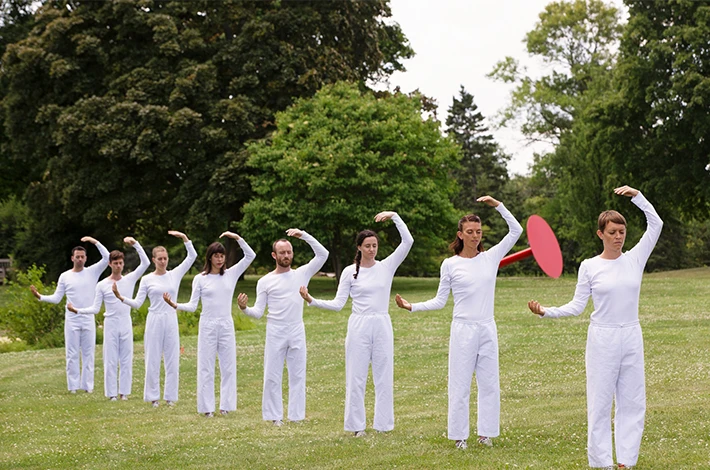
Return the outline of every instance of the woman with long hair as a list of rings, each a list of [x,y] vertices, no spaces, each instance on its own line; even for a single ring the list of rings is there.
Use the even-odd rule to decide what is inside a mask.
[[[215,371],[215,358],[219,357],[221,383],[220,392],[220,414],[225,415],[237,409],[236,340],[232,312],[232,298],[238,279],[256,257],[255,253],[239,235],[231,232],[224,232],[220,237],[226,237],[236,240],[244,252],[244,257],[236,264],[225,270],[226,252],[225,247],[219,242],[211,243],[207,249],[203,271],[193,279],[191,299],[188,303],[174,303],[169,292],[163,294],[164,301],[176,310],[194,312],[201,298],[202,308],[199,323],[197,361],[197,411],[207,417],[214,417],[215,405],[214,379]]]
[[[413,311],[437,310],[444,307],[452,290],[454,299],[453,320],[451,326],[449,353],[448,394],[448,438],[455,441],[456,448],[466,449],[469,435],[469,407],[471,382],[474,372],[478,390],[477,430],[479,444],[492,446],[492,439],[500,434],[500,395],[497,328],[494,319],[494,300],[497,272],[501,260],[513,246],[523,232],[523,228],[502,203],[489,196],[483,196],[476,200],[496,208],[506,222],[510,230],[503,240],[489,250],[485,250],[481,242],[483,235],[481,219],[472,213],[460,219],[456,236],[450,246],[455,255],[443,261],[440,271],[440,281],[436,297],[426,302],[411,304],[398,294],[394,297],[398,307]]]
[[[394,274],[407,255],[413,243],[413,239],[406,225],[396,212],[381,212],[375,216],[376,223],[392,219],[401,235],[401,243],[392,254],[382,261],[376,261],[379,240],[376,233],[370,230],[361,231],[357,236],[355,262],[342,271],[336,296],[333,300],[327,301],[311,298],[305,285],[300,288],[301,295],[309,305],[340,312],[348,299],[352,296],[352,313],[349,318],[345,346],[346,391],[344,421],[344,430],[353,432],[356,438],[365,435],[366,422],[364,400],[368,370],[371,362],[375,394],[374,430],[385,432],[394,429],[393,381],[394,375],[394,346],[392,325],[388,310],[391,287]]]
[[[616,195],[632,197],[631,201],[644,212],[647,222],[647,229],[638,244],[628,252],[622,252],[626,236],[626,220],[618,211],[609,210],[599,214],[597,236],[604,242],[601,255],[584,260],[580,265],[575,293],[572,301],[560,307],[544,307],[534,300],[528,302],[529,310],[543,318],[555,318],[581,314],[592,296],[594,308],[590,318],[585,355],[587,386],[588,442],[588,461],[590,467],[613,468],[611,411],[612,403],[616,401],[615,420],[615,443],[618,468],[636,466],[644,425],[646,403],[643,340],[638,314],[640,290],[645,265],[660,236],[663,223],[654,208],[639,190],[626,186],[613,189]]]

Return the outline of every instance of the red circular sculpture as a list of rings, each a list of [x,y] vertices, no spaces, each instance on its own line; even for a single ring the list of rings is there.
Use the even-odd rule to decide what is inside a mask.
[[[550,277],[557,278],[561,275],[563,267],[563,260],[559,244],[553,231],[543,218],[537,215],[531,215],[527,222],[527,231],[530,248],[524,250],[506,257],[500,262],[499,267],[503,267],[528,257],[532,255],[542,270]]]

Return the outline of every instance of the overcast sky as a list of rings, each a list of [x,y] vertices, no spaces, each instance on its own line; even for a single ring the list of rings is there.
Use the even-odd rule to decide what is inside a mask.
[[[474,96],[474,100],[492,128],[491,118],[508,102],[511,87],[485,77],[497,62],[508,56],[518,59],[533,71],[542,70],[542,65],[529,60],[522,41],[526,33],[533,29],[539,14],[551,0],[390,0],[393,18],[400,25],[416,54],[414,58],[405,61],[407,72],[394,74],[390,80],[390,89],[399,85],[404,93],[418,89],[423,93],[436,99],[439,106],[438,116],[440,121],[445,121],[446,111],[462,85]],[[528,146],[517,129],[491,129],[496,139],[512,157],[508,167],[511,173],[526,174],[536,147]],[[606,0],[618,7],[623,7],[620,0]]]

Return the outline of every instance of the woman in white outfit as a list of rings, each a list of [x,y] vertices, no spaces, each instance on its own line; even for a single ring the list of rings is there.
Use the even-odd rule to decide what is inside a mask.
[[[327,301],[311,298],[305,285],[300,288],[301,296],[312,306],[338,311],[342,309],[349,297],[352,297],[352,313],[349,319],[345,344],[346,352],[346,391],[344,421],[344,430],[353,432],[356,437],[365,435],[366,422],[364,404],[364,397],[369,366],[371,362],[375,392],[374,430],[384,432],[394,429],[393,383],[394,357],[393,331],[388,311],[391,286],[395,272],[408,253],[413,243],[413,239],[406,225],[395,212],[380,212],[375,218],[376,223],[392,219],[401,235],[401,243],[393,253],[383,261],[377,261],[378,238],[375,232],[368,230],[359,233],[356,239],[357,252],[354,264],[347,267],[342,272],[335,299]]]
[[[197,360],[197,411],[207,417],[214,417],[215,405],[214,379],[215,371],[215,357],[219,356],[221,382],[220,391],[220,414],[225,415],[237,409],[237,381],[236,342],[232,311],[232,297],[239,278],[255,258],[255,253],[239,235],[231,232],[224,232],[220,237],[232,238],[238,242],[244,253],[244,257],[229,269],[225,269],[225,247],[219,242],[212,243],[207,249],[203,272],[193,278],[192,291],[189,303],[176,304],[168,291],[164,295],[164,300],[174,309],[191,312],[196,310],[198,302],[202,299],[202,310],[199,323]]]
[[[612,402],[616,402],[615,418],[616,456],[619,468],[628,468],[636,465],[643,431],[646,405],[643,342],[638,316],[639,294],[645,265],[660,235],[663,223],[653,207],[637,189],[626,186],[614,189],[615,194],[632,197],[632,202],[644,211],[647,221],[647,229],[638,244],[628,252],[622,252],[626,234],[626,219],[616,211],[604,211],[599,215],[597,236],[603,241],[603,252],[596,257],[584,260],[580,265],[574,299],[562,307],[543,307],[536,301],[530,301],[528,305],[531,311],[543,318],[553,318],[582,314],[591,295],[594,306],[588,331],[586,355],[588,433],[588,460],[591,468],[613,468],[611,416]]]
[[[483,236],[480,217],[472,214],[465,216],[459,221],[457,235],[450,247],[456,255],[442,262],[440,273],[440,282],[436,297],[426,302],[411,304],[398,294],[395,299],[399,307],[412,311],[438,310],[444,307],[452,290],[454,299],[453,318],[450,335],[448,389],[448,438],[455,441],[457,448],[466,449],[469,435],[469,403],[472,377],[475,371],[478,394],[477,428],[480,444],[492,446],[492,439],[500,434],[500,395],[497,328],[494,319],[494,298],[497,272],[501,260],[514,245],[522,233],[523,228],[503,204],[488,195],[477,199],[497,209],[508,225],[509,231],[500,243],[485,252],[481,242]]]
[[[150,302],[144,335],[145,369],[144,401],[151,402],[153,407],[159,407],[160,391],[160,370],[161,358],[164,358],[165,376],[164,398],[167,405],[171,406],[178,400],[179,366],[179,358],[180,350],[178,320],[175,310],[164,302],[163,293],[167,292],[177,298],[180,282],[198,256],[192,243],[184,233],[169,230],[168,234],[182,239],[187,250],[187,256],[175,269],[167,270],[169,260],[167,250],[161,246],[155,247],[152,252],[155,271],[143,277],[140,283],[137,295],[134,299],[122,296],[116,283],[113,284],[113,291],[117,299],[138,310],[148,296]]]

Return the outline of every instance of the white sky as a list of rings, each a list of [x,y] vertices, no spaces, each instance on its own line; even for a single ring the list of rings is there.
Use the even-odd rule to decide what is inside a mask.
[[[487,123],[496,139],[512,157],[509,166],[510,173],[526,174],[535,149],[545,148],[528,145],[517,129],[494,129],[492,118],[508,103],[511,86],[494,81],[486,77],[496,63],[508,56],[516,58],[531,71],[542,71],[542,64],[530,60],[522,42],[527,32],[533,29],[539,14],[551,0],[391,0],[392,19],[400,25],[416,54],[414,58],[404,62],[407,72],[394,74],[389,81],[389,89],[399,86],[406,94],[418,88],[423,94],[436,99],[439,107],[438,118],[443,123],[454,96],[458,96],[460,84],[474,96],[474,101],[487,119]],[[624,8],[620,0],[606,0],[619,8]]]

